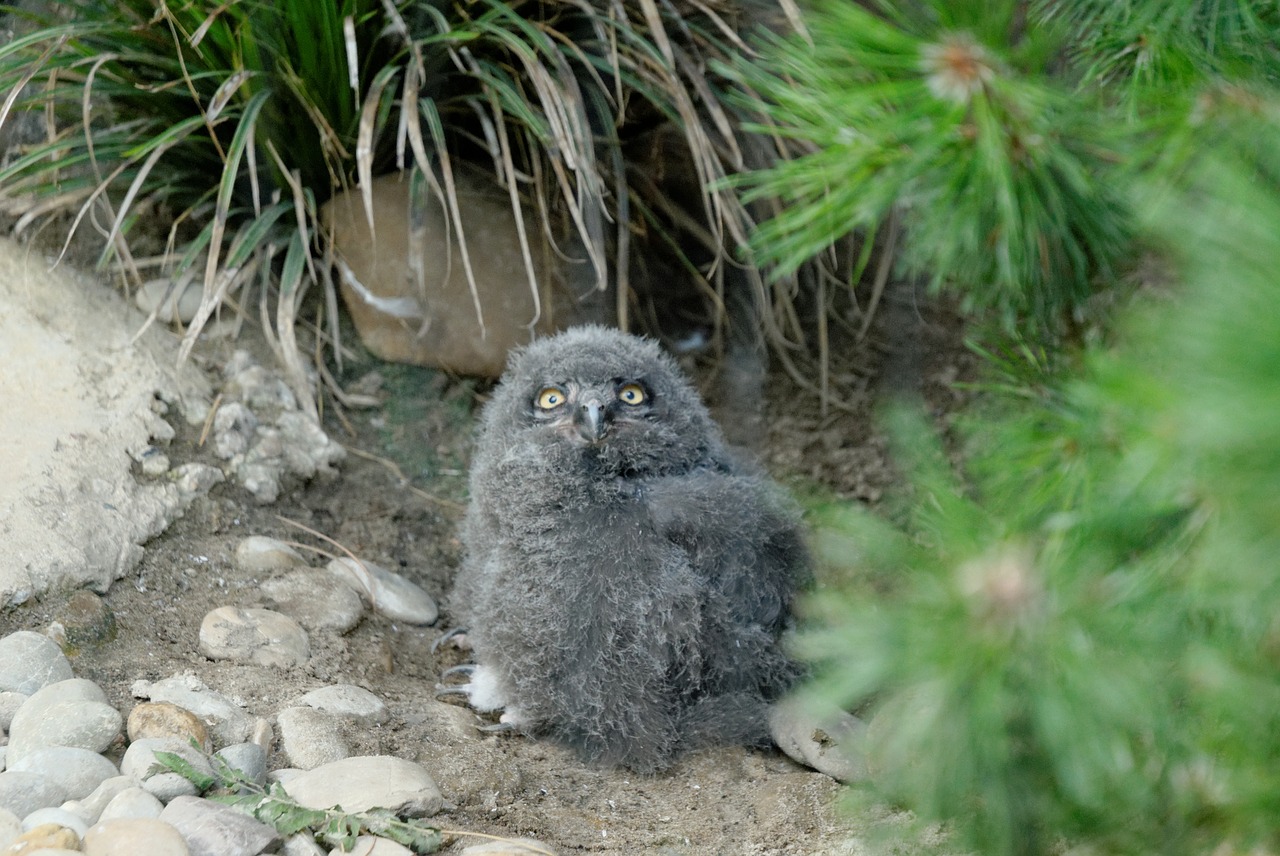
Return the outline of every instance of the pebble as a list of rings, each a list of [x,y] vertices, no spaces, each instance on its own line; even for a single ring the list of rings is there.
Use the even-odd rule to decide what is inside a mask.
[[[281,856],[326,856],[326,851],[318,845],[311,835],[299,833],[288,837],[281,846],[280,851]]]
[[[62,807],[73,812],[90,824],[96,823],[107,806],[118,794],[127,789],[136,786],[135,780],[129,776],[118,775],[105,780],[88,796],[82,800],[73,800],[63,803]]]
[[[254,719],[225,697],[209,688],[197,676],[186,674],[171,677],[157,682],[137,681],[131,687],[132,696],[139,698],[146,698],[156,702],[167,701],[193,713],[210,728],[215,745],[227,745],[245,741],[251,734],[255,723]]]
[[[285,784],[286,791],[303,806],[320,809],[339,805],[349,812],[361,812],[377,807],[389,809],[398,816],[413,817],[434,815],[443,807],[443,798],[431,775],[419,764],[392,756],[357,756],[337,761],[291,776]]]
[[[188,742],[194,739],[207,753],[211,748],[208,730],[194,713],[170,702],[143,702],[134,706],[126,720],[126,731],[130,742],[153,737],[176,737]]]
[[[256,572],[287,569],[307,564],[302,556],[292,547],[279,540],[264,536],[250,536],[241,540],[235,549],[235,561],[237,566],[243,570]]]
[[[36,750],[14,761],[8,769],[16,771],[26,771],[40,774],[62,786],[66,792],[68,799],[79,800],[89,796],[106,780],[118,776],[119,772],[113,763],[101,755],[86,749],[64,746],[56,746]]]
[[[347,684],[340,684],[320,688],[308,692],[298,700],[298,704],[321,710],[369,725],[386,723],[390,715],[386,704],[374,694],[360,687]]]
[[[182,776],[158,765],[155,752],[168,752],[177,755],[191,764],[196,770],[210,775],[214,773],[207,758],[188,743],[176,737],[144,738],[134,742],[127,749],[121,762],[121,772],[141,784],[143,788],[165,803],[179,795],[194,795],[196,791],[194,784]]]
[[[224,481],[226,477],[222,470],[212,465],[195,462],[180,465],[172,470],[169,475],[184,500],[189,500],[205,494],[214,486]]]
[[[556,853],[551,847],[537,840],[528,838],[495,840],[469,846],[460,851],[459,856],[544,856]]]
[[[0,691],[13,692],[31,695],[47,685],[72,678],[73,674],[68,659],[53,641],[42,635],[31,631],[17,631],[0,639]]]
[[[347,585],[332,585],[324,571],[311,568],[299,568],[262,584],[261,592],[268,605],[292,618],[309,631],[329,630],[341,634],[347,633],[359,623],[365,612],[364,602],[361,595]]]
[[[771,735],[780,749],[794,760],[843,782],[854,782],[868,778],[865,745],[866,724],[854,716],[836,708],[821,709],[813,699],[796,697],[773,704],[769,712],[769,726]]]
[[[118,711],[105,702],[102,692],[90,681],[72,679],[49,685],[37,691],[19,709],[15,715],[9,731],[8,763],[12,765],[28,754],[41,748],[60,746],[78,747],[95,753],[104,751],[120,734],[123,719]]]
[[[163,856],[192,856],[179,831],[171,825],[157,818],[118,818],[101,822],[90,828],[83,841],[83,851],[86,856]]]
[[[31,772],[6,770],[0,773],[0,808],[7,810],[21,818],[41,808],[58,806],[67,799],[65,788],[44,776]]]
[[[5,856],[25,856],[49,849],[64,849],[74,851],[78,850],[80,843],[80,837],[74,830],[62,827],[55,823],[51,823],[36,826],[20,834],[5,850]]]
[[[339,722],[332,714],[310,707],[289,707],[280,711],[276,717],[282,750],[295,768],[310,770],[350,756],[350,751],[342,736]]]
[[[101,812],[99,819],[103,821],[120,818],[159,818],[164,806],[160,799],[140,787],[131,787],[123,790],[112,799]]]
[[[135,296],[135,302],[139,309],[148,315],[154,311],[157,320],[163,323],[171,323],[176,320],[186,324],[193,320],[200,308],[203,297],[203,283],[198,279],[193,279],[189,270],[186,275],[179,278],[176,282],[170,278],[160,278],[147,281],[140,287]]]
[[[22,826],[25,831],[30,831],[40,827],[54,826],[74,831],[77,845],[79,841],[87,832],[90,825],[82,818],[72,812],[56,807],[48,807],[32,812],[22,819]]]
[[[273,828],[232,807],[194,797],[178,797],[168,804],[159,819],[170,824],[181,834],[193,856],[255,856],[280,842],[280,834]]]
[[[23,703],[30,697],[26,694],[13,691],[2,691],[0,695],[0,732],[7,733],[11,725],[14,716]]]
[[[20,817],[5,808],[0,808],[0,848],[4,848],[22,832]]]
[[[349,558],[336,558],[326,566],[336,576],[368,600],[376,611],[390,618],[416,625],[429,625],[436,622],[439,612],[435,601],[421,588],[400,575],[367,561],[359,563]]]
[[[295,621],[277,612],[265,609],[224,606],[209,612],[202,622],[199,633],[199,649],[201,654],[213,660],[229,660],[253,663],[260,666],[287,668],[305,665],[310,657],[309,641],[305,632]]]
[[[335,848],[329,851],[329,856],[413,856],[413,851],[402,845],[392,840],[368,835],[360,835],[356,840],[351,850],[347,851],[340,847]]]
[[[138,463],[143,474],[152,477],[158,477],[168,472],[171,467],[171,459],[157,447],[149,445],[138,452],[134,456]]]
[[[107,604],[95,593],[86,589],[80,589],[73,593],[59,612],[58,621],[62,626],[66,641],[69,645],[77,648],[109,641],[115,638],[117,633],[117,626],[114,614]]]
[[[264,785],[266,781],[268,755],[266,750],[258,744],[250,742],[245,742],[225,747],[217,752],[215,756],[220,759],[232,769],[237,771],[247,779],[255,784]]]

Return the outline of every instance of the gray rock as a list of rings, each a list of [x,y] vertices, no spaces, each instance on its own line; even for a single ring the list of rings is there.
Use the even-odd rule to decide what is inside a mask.
[[[310,656],[309,642],[305,631],[293,620],[279,613],[267,609],[226,606],[213,610],[204,617],[199,633],[199,649],[203,655],[215,660],[231,660],[278,668],[287,668],[305,665]]]
[[[305,560],[294,548],[276,539],[264,536],[250,536],[241,540],[236,548],[235,555],[236,565],[243,570],[257,572],[286,569],[298,566],[305,565]]]
[[[281,841],[276,830],[231,807],[192,797],[178,797],[166,806],[159,819],[177,828],[193,856],[255,856]]]
[[[22,771],[0,771],[0,808],[11,812],[21,818],[38,809],[58,806],[67,799],[66,792],[59,784],[39,774]]]
[[[193,797],[198,795],[199,791],[195,784],[180,774],[171,772],[153,774],[141,784],[142,789],[164,805],[176,798],[187,796]]]
[[[865,744],[866,725],[856,717],[836,708],[822,706],[812,699],[792,697],[772,705],[769,714],[770,734],[780,749],[794,760],[843,782],[859,781],[868,777]]]
[[[119,772],[111,762],[101,755],[86,749],[64,746],[56,746],[36,750],[14,761],[7,769],[39,773],[63,786],[69,799],[78,800],[88,797],[106,780],[118,776]]]
[[[145,787],[151,779],[160,776],[180,776],[159,765],[154,755],[158,752],[167,752],[175,754],[192,765],[197,771],[213,776],[213,770],[207,758],[188,743],[176,737],[163,737],[161,738],[144,738],[130,744],[121,761],[121,772]],[[152,788],[146,788],[150,792],[160,797]]]
[[[295,768],[309,770],[347,757],[351,752],[342,737],[339,721],[329,713],[309,707],[290,707],[278,712],[277,723],[282,750]]]
[[[309,835],[300,833],[289,837],[285,840],[280,849],[281,856],[326,856],[326,851]]]
[[[117,626],[114,614],[108,605],[96,594],[86,589],[80,589],[72,594],[58,612],[58,620],[67,643],[75,648],[98,644],[115,639],[117,632]]]
[[[116,795],[129,788],[137,786],[135,780],[129,776],[118,775],[104,781],[88,796],[81,800],[73,800],[65,802],[62,807],[78,815],[91,825],[97,822],[105,808]]]
[[[140,856],[192,856],[181,834],[172,825],[157,818],[118,818],[101,822],[90,828],[83,842],[84,856]]]
[[[0,732],[7,733],[11,725],[14,716],[23,703],[30,697],[26,694],[13,691],[2,691],[0,695]]]
[[[21,832],[21,820],[16,814],[4,808],[0,808],[0,850],[7,847]]]
[[[391,756],[358,756],[337,761],[290,777],[284,784],[287,792],[302,805],[319,809],[340,805],[347,811],[356,812],[378,807],[386,808],[401,816],[429,816],[438,812],[443,805],[442,795],[428,772],[419,764]]]
[[[87,832],[89,825],[80,817],[72,812],[56,807],[46,807],[32,812],[23,818],[22,827],[24,831],[30,831],[40,826],[52,824],[64,828],[73,830],[81,840]]]
[[[307,693],[298,700],[298,704],[311,707],[366,724],[380,724],[386,722],[390,715],[386,705],[374,694],[360,687],[347,684],[340,684],[319,688]]]
[[[421,588],[400,575],[367,561],[357,562],[349,558],[338,558],[331,561],[327,567],[333,574],[368,600],[375,611],[393,619],[416,625],[431,625],[437,620],[439,612],[435,601]]]
[[[8,761],[11,765],[36,749],[57,746],[72,746],[98,752],[104,751],[120,733],[123,719],[119,712],[106,703],[102,692],[92,681],[73,679],[48,685],[33,694],[18,710],[10,727]]]
[[[361,596],[347,585],[333,585],[326,571],[310,568],[296,569],[263,584],[261,591],[269,606],[289,616],[309,631],[329,630],[342,634],[354,628],[364,615],[364,602]]]
[[[137,681],[131,687],[132,694],[139,698],[148,698],[153,701],[172,703],[195,714],[209,726],[215,745],[227,745],[246,741],[254,728],[254,719],[225,697],[205,685],[197,676],[187,674],[174,676],[157,682]]]
[[[146,281],[137,291],[134,299],[138,308],[148,315],[154,311],[157,320],[164,323],[171,323],[176,320],[184,324],[190,323],[195,317],[203,301],[203,284],[192,276],[194,266],[176,279],[166,277]]]
[[[163,802],[156,796],[139,787],[131,787],[123,790],[112,799],[102,811],[99,819],[103,821],[120,818],[158,818],[164,807]]]
[[[0,691],[21,693],[29,696],[47,685],[72,678],[73,674],[69,661],[53,641],[42,635],[31,631],[18,631],[0,639]]]
[[[259,785],[265,784],[267,772],[267,752],[260,745],[250,742],[228,745],[214,754],[231,768],[240,772],[246,779]]]
[[[180,465],[172,470],[169,475],[182,498],[185,502],[189,502],[196,497],[204,495],[214,486],[224,481],[226,477],[221,470],[216,467],[204,463],[193,462]]]

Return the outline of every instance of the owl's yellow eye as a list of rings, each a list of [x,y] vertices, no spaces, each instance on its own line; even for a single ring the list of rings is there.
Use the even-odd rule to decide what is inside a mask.
[[[621,387],[618,392],[618,398],[624,403],[630,405],[637,405],[643,403],[647,397],[643,388],[639,384],[631,383]]]
[[[565,400],[565,395],[561,389],[554,387],[545,387],[538,394],[535,400],[536,405],[541,409],[546,410],[552,410],[562,405]]]

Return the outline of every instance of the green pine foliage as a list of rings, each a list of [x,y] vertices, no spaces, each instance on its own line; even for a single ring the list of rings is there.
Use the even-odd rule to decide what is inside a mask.
[[[740,180],[749,197],[779,197],[790,204],[756,232],[753,250],[786,272],[854,229],[874,233],[892,216],[900,218],[905,235],[899,255],[901,274],[924,277],[936,287],[954,288],[969,307],[997,312],[1009,326],[1032,324],[1051,331],[1091,294],[1093,277],[1106,273],[1126,243],[1128,216],[1111,179],[1119,140],[1105,123],[1097,123],[1094,99],[1081,97],[1053,75],[1061,31],[1027,24],[1023,2],[952,3],[938,1],[913,4],[820,2],[808,19],[809,36],[774,40],[771,63],[740,67],[740,79],[762,102],[772,132],[809,142],[811,152]]]
[[[871,777],[861,794],[911,807],[922,822],[946,821],[960,846],[982,854],[1107,853],[1185,854],[1275,852],[1280,842],[1280,632],[1280,392],[1280,279],[1280,95],[1219,84],[1203,89],[1174,139],[1179,156],[1150,164],[1132,187],[1136,229],[1169,259],[1175,275],[1168,297],[1131,308],[1110,346],[1094,345],[1064,369],[1031,359],[1002,358],[1005,370],[987,408],[964,425],[964,465],[957,471],[921,419],[896,410],[889,421],[911,484],[911,515],[902,528],[845,509],[839,543],[858,545],[858,560],[828,554],[827,561],[844,561],[842,591],[824,593],[812,605],[818,627],[802,643],[817,665],[820,692],[870,718]]]

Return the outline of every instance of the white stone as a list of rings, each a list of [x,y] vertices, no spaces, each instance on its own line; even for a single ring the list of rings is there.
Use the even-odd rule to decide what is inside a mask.
[[[385,808],[400,816],[429,816],[439,811],[443,804],[442,795],[428,772],[419,764],[391,756],[356,756],[331,763],[290,777],[284,784],[286,791],[303,806],[319,809],[340,805],[348,812],[364,811],[377,807]]]
[[[347,757],[351,752],[342,737],[338,720],[327,712],[310,707],[290,707],[280,711],[277,717],[277,724],[282,750],[293,766],[306,771]]]
[[[274,538],[263,536],[250,536],[241,540],[235,551],[235,563],[240,569],[253,572],[287,569],[305,564],[303,557],[291,546]]]
[[[148,314],[154,311],[157,319],[165,324],[177,320],[184,324],[190,323],[195,317],[200,307],[203,297],[203,284],[188,273],[176,281],[170,278],[153,279],[143,283],[135,295],[135,303],[140,310]]]
[[[6,809],[21,818],[38,809],[58,806],[66,800],[66,794],[62,786],[45,777],[35,773],[19,771],[0,772],[0,809]]]
[[[277,668],[287,668],[305,665],[310,656],[309,642],[305,631],[293,620],[272,610],[223,606],[209,612],[202,622],[199,633],[199,649],[203,655],[215,660],[230,660]]]
[[[0,639],[0,691],[21,693],[29,696],[47,685],[72,678],[73,674],[69,661],[54,642],[41,634],[30,631],[17,631]]]
[[[197,715],[210,729],[215,745],[227,745],[245,741],[251,734],[255,720],[224,696],[209,688],[196,676],[188,674],[174,676],[157,682],[137,681],[131,687],[132,694],[138,698],[147,698],[152,701],[172,703]]]
[[[10,727],[14,716],[23,703],[28,699],[30,695],[14,691],[2,691],[0,695],[0,732],[6,733]]]
[[[311,707],[368,724],[380,724],[386,722],[390,715],[385,703],[374,694],[360,687],[347,684],[340,684],[319,688],[307,693],[298,700],[299,704]]]
[[[818,706],[818,702],[808,699],[793,697],[774,704],[769,710],[769,726],[771,735],[780,749],[794,760],[843,782],[859,781],[867,777],[865,738],[867,726],[862,721],[848,713],[834,708]]]
[[[192,856],[181,834],[173,826],[156,818],[118,818],[101,822],[91,827],[82,845],[85,856],[172,856]]]
[[[173,825],[180,833],[190,849],[198,856],[256,856],[279,842],[281,836],[274,828],[251,817],[247,814],[225,805],[193,797],[177,797],[165,807],[159,819]]]
[[[375,611],[393,619],[416,625],[431,625],[437,620],[439,612],[435,600],[421,588],[400,575],[367,561],[357,562],[349,558],[336,558],[327,565],[329,570],[369,601]]]
[[[365,612],[364,600],[355,590],[344,584],[335,585],[329,574],[322,569],[298,568],[265,582],[261,588],[261,593],[270,607],[292,618],[308,631],[327,630],[342,634],[351,630],[359,623]]]
[[[171,753],[180,757],[201,772],[212,775],[212,768],[204,755],[187,742],[178,737],[157,737],[139,739],[130,744],[123,757],[120,766],[122,774],[138,782],[144,781],[154,772],[152,767],[157,764],[156,753],[161,752]]]
[[[48,685],[35,693],[19,708],[10,726],[8,760],[11,765],[36,749],[57,746],[71,746],[101,753],[119,735],[123,721],[122,715],[107,703],[101,689],[88,680],[71,679]]]
[[[71,811],[81,817],[91,825],[97,822],[105,808],[114,797],[123,791],[137,784],[131,776],[118,775],[104,781],[88,796],[81,800],[72,800],[63,804],[62,808]]]
[[[4,808],[0,808],[0,851],[7,847],[22,831],[20,818],[12,812]]]
[[[51,824],[73,830],[81,840],[87,832],[89,825],[80,817],[74,813],[58,807],[46,807],[32,812],[23,818],[22,827],[24,831],[29,831],[42,825]]]
[[[154,795],[139,787],[131,787],[123,790],[110,800],[102,811],[99,820],[103,821],[120,818],[159,818],[164,806],[163,802]]]
[[[119,772],[111,762],[101,755],[86,749],[66,746],[56,746],[36,750],[14,761],[8,769],[40,773],[63,786],[69,799],[79,800],[87,797],[106,780],[118,776]]]

